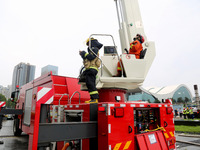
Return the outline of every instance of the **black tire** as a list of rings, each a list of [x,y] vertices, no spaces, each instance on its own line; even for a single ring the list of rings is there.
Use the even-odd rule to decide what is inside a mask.
[[[13,130],[14,136],[20,136],[22,132],[21,128],[20,130],[19,127],[19,121],[21,121],[17,118],[14,119]]]

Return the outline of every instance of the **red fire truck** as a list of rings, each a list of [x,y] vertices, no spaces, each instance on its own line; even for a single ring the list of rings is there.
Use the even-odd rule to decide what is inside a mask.
[[[28,150],[42,150],[48,148],[58,150],[111,150],[171,150],[176,149],[175,145],[173,109],[171,99],[164,100],[162,103],[150,103],[141,101],[128,101],[126,94],[141,86],[150,68],[155,56],[155,49],[154,42],[148,41],[144,33],[141,17],[137,0],[115,0],[117,8],[117,13],[119,17],[119,29],[122,53],[127,48],[129,48],[129,44],[137,33],[142,34],[145,39],[143,46],[145,53],[144,58],[138,59],[133,55],[123,53],[120,57],[117,51],[117,47],[112,36],[105,34],[98,35],[94,34],[89,37],[100,36],[110,36],[113,40],[113,46],[104,46],[104,54],[99,58],[102,63],[96,80],[96,84],[99,94],[99,102],[93,104],[83,103],[90,98],[84,82],[79,83],[77,78],[65,77],[51,74],[51,72],[36,79],[20,88],[15,110],[1,110],[0,114],[9,113],[15,114],[13,130],[15,135],[19,135],[23,132],[29,135],[29,141]],[[116,74],[117,68],[117,64],[121,58],[123,64],[122,68],[126,74],[126,77],[112,77]]]
[[[16,107],[17,110],[22,110],[22,114],[15,115],[14,124],[14,135],[20,135],[22,131],[29,135],[29,150],[44,149],[47,147],[56,148],[57,150],[61,149],[66,145],[72,149],[85,150],[116,150],[127,149],[131,150],[144,149],[154,149],[154,148],[162,150],[166,149],[175,149],[174,123],[171,99],[167,100],[163,103],[148,103],[140,101],[136,101],[132,102],[125,99],[126,90],[122,89],[100,89],[99,91],[100,99],[98,104],[88,104],[83,102],[89,99],[89,94],[85,91],[81,91],[76,78],[72,78],[53,75],[50,73],[40,77],[29,83],[23,86],[20,90],[19,98]]]

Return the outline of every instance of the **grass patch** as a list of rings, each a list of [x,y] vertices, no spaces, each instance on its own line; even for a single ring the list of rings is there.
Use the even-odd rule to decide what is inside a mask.
[[[200,118],[196,118],[194,119],[183,119],[186,121],[192,121],[199,120],[200,122]]]
[[[181,132],[190,133],[200,134],[200,126],[189,126],[179,125],[175,125],[175,131]]]

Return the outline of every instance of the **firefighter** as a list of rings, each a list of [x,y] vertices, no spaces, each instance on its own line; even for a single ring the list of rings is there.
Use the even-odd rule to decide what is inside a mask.
[[[186,113],[187,119],[191,118],[190,117],[190,111],[188,107],[187,106]]]
[[[125,50],[126,50],[128,54],[134,54],[136,58],[136,59],[140,59],[140,53],[143,49],[142,43],[144,42],[144,38],[141,34],[137,34],[136,37],[133,38],[133,42],[130,43],[130,47],[128,52],[125,48]],[[118,62],[117,67],[117,75],[112,76],[115,77],[121,77],[122,73],[122,71],[121,73],[122,69],[120,63],[120,62]],[[124,71],[123,72],[125,78],[126,76],[126,75]],[[123,68],[122,60],[120,59],[122,65]]]
[[[184,107],[183,112],[184,119],[186,119],[186,109]]]
[[[179,108],[179,112],[180,118],[182,118],[183,112],[181,108]]]
[[[174,112],[175,112],[175,119],[177,115],[178,117],[178,110],[176,108]]]
[[[140,59],[140,53],[143,49],[142,43],[144,42],[144,37],[142,35],[138,34],[137,33],[136,37],[133,38],[134,41],[131,43],[130,44],[129,54],[134,54],[136,58],[136,59]]]
[[[190,118],[193,119],[194,119],[193,110],[191,106],[189,111],[190,113]]]
[[[101,63],[98,57],[96,56],[99,56],[99,51],[103,45],[104,44],[99,43],[97,39],[91,38],[90,39],[88,38],[86,42],[88,53],[84,51],[79,51],[79,53],[83,59],[83,63],[85,68],[84,75],[85,73],[86,84],[88,91],[90,95],[90,100],[85,102],[86,103],[98,103],[99,96],[98,92],[96,88],[96,76],[98,72],[98,68],[99,68]],[[89,41],[91,41],[90,44],[90,49],[89,47]]]

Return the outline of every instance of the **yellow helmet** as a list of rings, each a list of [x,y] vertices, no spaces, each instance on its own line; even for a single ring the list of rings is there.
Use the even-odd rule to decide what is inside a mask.
[[[92,40],[94,40],[94,38],[92,36],[91,38],[88,38],[86,41],[86,45],[90,45],[89,44],[90,39]]]

